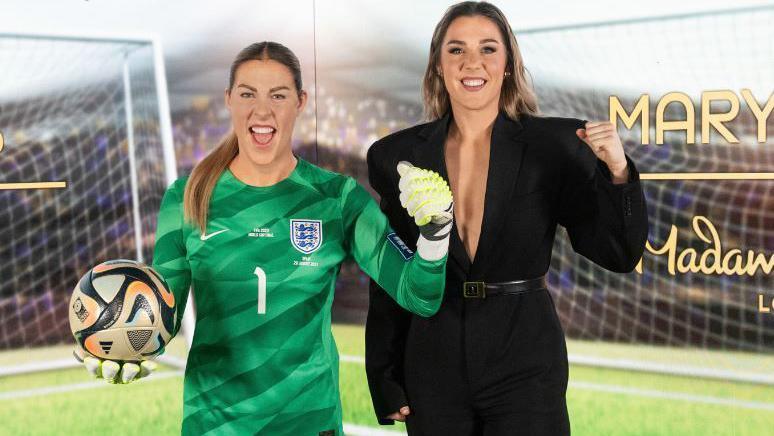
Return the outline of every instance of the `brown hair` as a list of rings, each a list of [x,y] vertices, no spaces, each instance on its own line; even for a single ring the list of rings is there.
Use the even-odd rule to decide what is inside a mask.
[[[194,167],[187,182],[184,193],[184,215],[186,220],[193,223],[204,233],[206,229],[209,204],[214,187],[223,172],[238,153],[238,140],[236,134],[231,130],[207,156]],[[299,60],[291,50],[279,43],[266,41],[252,44],[240,51],[231,65],[229,77],[229,93],[233,87],[237,70],[243,63],[253,60],[274,60],[286,66],[290,71],[293,77],[296,90],[300,95],[302,88],[302,80]]]
[[[463,16],[482,16],[491,20],[499,29],[505,44],[507,58],[506,75],[503,81],[498,109],[505,111],[510,118],[517,119],[523,112],[534,116],[539,113],[537,98],[532,87],[526,78],[524,63],[515,36],[502,11],[492,4],[486,2],[466,1],[450,6],[437,25],[432,36],[429,58],[423,81],[423,97],[426,117],[431,121],[443,117],[450,109],[450,99],[442,78],[439,74],[439,68],[441,52],[441,46],[449,26],[456,18]]]

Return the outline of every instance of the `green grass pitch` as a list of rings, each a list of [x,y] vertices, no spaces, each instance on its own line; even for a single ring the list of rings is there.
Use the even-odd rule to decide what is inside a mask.
[[[570,384],[567,395],[573,435],[755,435],[774,434],[774,386],[768,386],[571,365]],[[182,378],[174,368],[162,367],[152,378],[126,386],[96,385],[82,367],[0,378],[0,435],[124,435],[139,434],[170,435],[179,434],[182,409]],[[569,353],[600,352],[613,357],[644,358],[678,363],[706,359],[721,367],[741,366],[771,373],[774,368],[772,357],[699,351],[700,355],[689,355],[691,351],[677,350],[666,352],[660,348],[625,345],[597,344],[568,341]],[[340,370],[345,423],[403,432],[403,425],[378,427],[372,412],[363,363],[342,360]],[[22,350],[0,353],[0,366],[16,364],[29,359],[36,360],[59,359],[68,356],[69,346],[32,350]],[[341,355],[364,356],[363,326],[339,326],[333,328]],[[58,387],[61,391],[29,396],[19,396],[30,390]],[[167,353],[183,355],[182,341],[173,341]],[[70,389],[86,383],[86,389]],[[615,388],[612,392],[598,386]],[[664,397],[659,393],[678,394]]]

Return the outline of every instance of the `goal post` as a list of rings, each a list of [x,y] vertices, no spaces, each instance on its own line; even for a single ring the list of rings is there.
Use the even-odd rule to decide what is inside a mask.
[[[73,342],[66,311],[70,292],[84,272],[104,259],[129,258],[151,263],[157,212],[164,191],[177,177],[170,111],[161,43],[153,37],[0,33],[0,124],[5,144],[0,153],[0,183],[64,181],[64,189],[0,189],[0,236],[5,242],[0,250],[0,351]],[[181,331],[189,345],[193,327],[193,305],[190,299]],[[61,368],[62,360],[52,360],[50,365],[35,361],[27,365],[30,371]],[[23,368],[15,368],[13,373],[23,372]]]

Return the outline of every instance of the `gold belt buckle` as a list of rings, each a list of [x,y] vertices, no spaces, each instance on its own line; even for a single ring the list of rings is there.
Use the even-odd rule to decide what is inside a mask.
[[[476,281],[474,282],[464,282],[463,289],[463,296],[466,298],[486,298],[485,286],[485,282],[481,281]]]

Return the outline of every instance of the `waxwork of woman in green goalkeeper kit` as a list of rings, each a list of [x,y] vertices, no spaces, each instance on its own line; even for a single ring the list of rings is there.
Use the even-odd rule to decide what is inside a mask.
[[[231,115],[233,131],[190,174],[177,180],[167,189],[161,204],[152,266],[166,279],[177,301],[178,321],[182,318],[189,287],[193,286],[196,309],[196,327],[185,370],[182,434],[343,435],[338,373],[338,353],[331,333],[331,308],[334,287],[341,262],[350,257],[401,306],[419,316],[432,316],[439,308],[443,295],[449,234],[452,224],[452,201],[450,188],[438,175],[401,162],[395,169],[408,213],[415,217],[422,231],[415,254],[397,237],[373,198],[352,178],[319,168],[292,153],[291,138],[295,121],[304,108],[308,95],[303,91],[298,58],[287,48],[274,42],[261,42],[243,49],[232,64],[225,100]],[[87,357],[85,361],[88,370],[117,384],[148,374],[154,364],[124,364]]]

